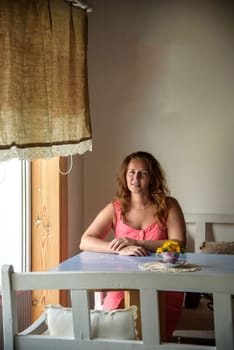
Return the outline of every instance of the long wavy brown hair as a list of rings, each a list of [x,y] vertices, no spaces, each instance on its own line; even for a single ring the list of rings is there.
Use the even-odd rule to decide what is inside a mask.
[[[166,226],[167,215],[168,213],[167,207],[166,198],[169,194],[169,190],[167,186],[165,175],[164,171],[159,163],[152,154],[142,151],[138,151],[129,155],[123,160],[117,180],[118,182],[118,188],[116,194],[121,206],[121,215],[124,221],[126,221],[126,215],[130,209],[130,205],[131,193],[128,188],[127,184],[126,175],[129,163],[133,159],[138,158],[143,159],[145,163],[150,176],[150,183],[149,188],[150,198],[151,202],[155,204],[155,215],[158,218],[159,222],[162,226]]]

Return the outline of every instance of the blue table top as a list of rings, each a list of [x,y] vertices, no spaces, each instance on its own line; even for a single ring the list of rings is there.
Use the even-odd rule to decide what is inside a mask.
[[[82,252],[62,262],[58,265],[54,267],[51,271],[78,271],[117,272],[137,272],[142,273],[143,271],[139,269],[138,265],[141,264],[155,261],[155,254],[146,257],[124,256],[113,254],[89,252]],[[190,253],[186,253],[186,259],[188,263],[199,265],[202,267],[201,270],[195,271],[196,274],[215,274],[234,275],[234,255],[212,254]]]

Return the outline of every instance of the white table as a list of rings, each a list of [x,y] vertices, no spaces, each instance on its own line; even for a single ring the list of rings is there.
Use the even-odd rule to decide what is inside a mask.
[[[112,289],[117,289],[121,286],[126,288],[126,290],[142,290],[147,284],[147,288],[158,286],[157,290],[189,291],[209,293],[213,293],[214,305],[214,314],[216,349],[223,350],[234,350],[234,343],[232,317],[232,309],[231,296],[234,295],[234,255],[202,254],[187,253],[187,262],[203,266],[200,270],[193,272],[184,272],[180,273],[168,272],[157,272],[143,271],[138,268],[138,264],[155,261],[154,255],[146,257],[120,256],[121,255],[87,252],[83,252],[57,265],[52,271],[80,271],[100,274],[101,273],[103,277],[97,287],[100,289],[108,289],[109,285],[104,282],[112,277],[113,281]],[[141,301],[141,308],[148,308],[150,311],[150,306],[145,299]],[[90,287],[92,290],[92,281],[90,281]]]

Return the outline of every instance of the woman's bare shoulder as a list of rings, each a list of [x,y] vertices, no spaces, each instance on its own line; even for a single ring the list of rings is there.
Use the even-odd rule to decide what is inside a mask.
[[[99,215],[112,216],[114,212],[114,209],[113,202],[109,202],[99,213]]]
[[[173,214],[179,215],[178,214],[183,217],[183,211],[179,202],[176,198],[169,196],[168,196],[166,200],[168,211],[168,215]]]
[[[167,206],[170,208],[170,207],[179,206],[180,206],[178,201],[175,197],[169,196],[167,196],[166,199]]]

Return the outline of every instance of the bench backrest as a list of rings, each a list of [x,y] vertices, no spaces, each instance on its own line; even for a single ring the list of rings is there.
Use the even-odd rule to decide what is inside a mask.
[[[107,272],[103,273],[85,272],[40,272],[22,273],[14,272],[12,266],[5,265],[2,267],[3,311],[4,345],[4,350],[43,350],[41,349],[72,350],[78,349],[97,350],[127,350],[131,349],[140,350],[168,350],[172,349],[197,350],[206,350],[207,346],[166,343],[160,342],[160,323],[158,295],[155,291],[162,290],[186,290],[188,276],[181,274],[176,274],[176,285],[171,273],[162,273],[148,272],[138,275],[126,272],[120,272],[114,273]],[[18,334],[17,324],[16,291],[35,290],[50,290],[48,289],[70,290],[71,294],[71,306],[73,310],[73,315],[74,337],[53,337],[45,335],[26,335],[26,333]],[[89,291],[102,289],[121,289],[125,290],[138,289],[140,293],[142,336],[142,340],[130,340],[91,338],[90,317]],[[210,280],[205,275],[201,282],[205,291],[209,291],[210,285]],[[199,289],[197,281],[193,278],[190,282],[190,289],[195,291]],[[223,344],[223,330],[217,330],[218,339],[218,343]],[[229,293],[215,299],[220,304],[221,297],[225,300],[229,300]],[[230,340],[228,350],[233,349]],[[220,285],[218,280],[214,282]],[[219,321],[216,325],[222,325]]]
[[[216,239],[212,237],[212,227],[219,225],[221,226],[222,234],[220,239],[226,241],[234,241],[234,214],[196,214],[184,213],[185,220],[187,227],[187,245],[189,251],[198,253],[203,242],[212,240]],[[225,230],[226,226],[231,226],[231,233],[225,235]],[[190,232],[190,225],[194,226],[192,232]]]

